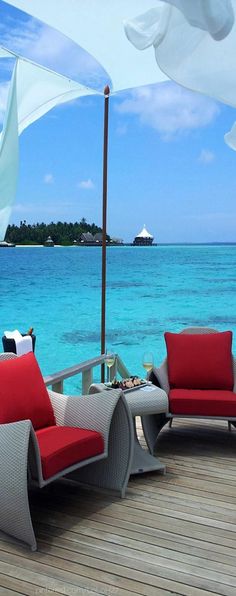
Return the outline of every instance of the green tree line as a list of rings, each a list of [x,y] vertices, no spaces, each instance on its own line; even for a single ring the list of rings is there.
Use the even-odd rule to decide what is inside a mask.
[[[44,244],[48,237],[50,235],[55,244],[68,245],[72,245],[74,240],[78,240],[83,232],[91,232],[93,235],[103,230],[94,223],[88,224],[83,217],[80,222],[71,223],[65,222],[60,222],[47,224],[43,223],[29,224],[25,221],[21,221],[19,226],[13,224],[8,226],[6,237],[6,241],[18,244]]]

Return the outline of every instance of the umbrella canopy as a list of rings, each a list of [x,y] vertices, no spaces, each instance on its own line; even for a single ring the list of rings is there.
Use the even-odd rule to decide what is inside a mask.
[[[236,107],[236,64],[235,60],[236,38],[236,0],[111,0],[60,0],[49,0],[45,2],[38,0],[4,0],[8,3],[40,20],[63,33],[90,53],[105,69],[112,82],[111,92],[163,81],[170,79],[187,88],[204,94],[230,105]],[[225,142],[236,151],[236,125],[225,137]],[[143,50],[138,56],[135,48]]]
[[[235,59],[236,37],[236,0],[98,0],[49,0],[45,3],[40,0],[5,0],[10,4],[26,12],[59,30],[86,50],[101,64],[111,78],[114,91],[157,82],[169,78],[190,89],[204,93],[236,107],[236,66]],[[132,44],[140,49],[145,50],[140,54],[139,60]],[[127,37],[132,43],[128,44],[124,31],[124,24]],[[156,69],[154,65],[154,53],[157,61]]]
[[[161,70],[157,69],[154,54],[151,48],[138,59],[136,51],[128,41],[125,35],[123,22],[139,13],[151,8],[156,0],[48,0],[44,2],[40,0],[7,0],[8,3],[38,19],[61,32],[87,51],[102,65],[112,82],[111,89],[115,91],[163,81],[167,79]]]

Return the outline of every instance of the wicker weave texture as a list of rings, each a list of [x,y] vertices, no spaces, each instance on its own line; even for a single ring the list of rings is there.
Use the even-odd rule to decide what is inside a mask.
[[[31,429],[31,422],[26,420],[13,423],[0,425],[0,459],[1,463],[0,486],[0,529],[30,545],[32,549],[36,549],[36,542],[32,525],[28,500],[27,477],[28,453],[29,440]]]
[[[156,387],[155,389],[148,386],[145,388],[140,388],[134,391],[126,392],[125,397],[133,417],[138,416],[142,416],[148,414],[154,414],[159,413],[168,412],[168,398],[165,391],[163,389]]]
[[[64,426],[75,426],[92,430],[95,430],[103,435],[105,447],[105,451],[107,451],[111,420],[121,393],[120,389],[112,391],[110,397],[105,390],[102,394],[83,396],[65,396],[49,390],[49,394],[56,419],[57,425]]]
[[[56,419],[58,425],[76,426],[96,430],[103,435],[105,448],[104,454],[78,463],[81,474],[81,480],[94,486],[117,490],[124,496],[129,477],[132,455],[132,423],[127,405],[124,401],[120,390],[115,390],[108,397],[107,392],[99,395],[74,397],[58,394],[49,390],[49,395],[53,406]],[[28,484],[33,469],[33,480],[40,488],[55,478],[44,481],[42,476],[41,463],[37,440],[30,421],[26,420],[9,424],[0,424],[0,529],[30,545],[33,550],[37,547],[31,520],[28,499]],[[14,354],[4,353],[0,355],[0,359],[5,360],[18,357]],[[66,474],[68,468],[56,475],[57,478]],[[72,466],[73,470],[77,466]]]
[[[80,482],[86,483],[88,485],[113,490],[119,493],[121,497],[124,497],[129,478],[132,463],[134,438],[132,420],[127,404],[123,396],[121,395],[115,409],[112,419],[109,436],[108,453],[108,458],[90,465],[69,475],[69,477]],[[107,405],[107,399],[112,401],[114,395],[116,396],[120,394],[120,390],[104,391],[97,395],[101,412]],[[95,397],[90,394],[89,399]]]
[[[144,435],[150,451],[151,453],[155,453],[157,438],[159,433],[165,424],[169,421],[169,417],[161,415],[156,415],[152,416],[146,416],[142,418],[142,423]],[[159,368],[154,368],[151,373],[150,377],[153,383],[163,388],[168,394],[170,389],[169,385],[168,376],[168,370],[167,359],[165,359],[162,364]],[[192,327],[184,329],[179,333],[188,334],[201,334],[218,333],[218,330],[210,328],[204,327]],[[232,355],[233,361],[234,383],[233,391],[236,393],[236,360]],[[232,423],[235,419],[232,418]]]
[[[7,360],[12,359],[17,357],[15,353],[9,352],[3,352],[5,353],[0,353],[0,360]]]

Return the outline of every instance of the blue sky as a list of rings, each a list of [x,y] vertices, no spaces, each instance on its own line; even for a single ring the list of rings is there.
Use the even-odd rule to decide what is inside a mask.
[[[108,188],[108,233],[130,242],[145,224],[157,242],[222,242],[236,241],[236,196],[235,153],[224,144],[224,136],[236,119],[234,109],[183,89],[173,83],[164,83],[118,94],[110,99],[109,167]],[[11,222],[18,223],[24,218],[28,223],[58,221],[75,221],[84,218],[101,226],[103,111],[103,97],[85,97],[53,110],[26,130],[20,137],[20,168],[17,195]],[[83,83],[94,84],[101,89],[107,82],[104,72],[86,53],[61,35],[0,1],[0,27],[1,45]],[[10,61],[2,61],[0,76],[0,118],[3,119],[10,73]]]

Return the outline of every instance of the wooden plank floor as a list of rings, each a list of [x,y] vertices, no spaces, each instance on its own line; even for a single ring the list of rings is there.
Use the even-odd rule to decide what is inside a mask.
[[[101,594],[112,596],[154,596],[172,594],[181,594],[191,596],[215,594],[236,596],[236,430],[228,432],[226,423],[195,421],[175,421],[172,428],[166,427],[159,437],[159,458],[167,464],[167,476],[152,473],[130,479],[127,497],[123,500],[77,488],[73,485],[55,484],[46,490],[32,495],[32,506],[33,520],[38,542],[38,551],[33,553],[26,547],[20,545],[2,534],[0,538],[0,595],[26,594],[31,596],[53,594],[94,596]]]

